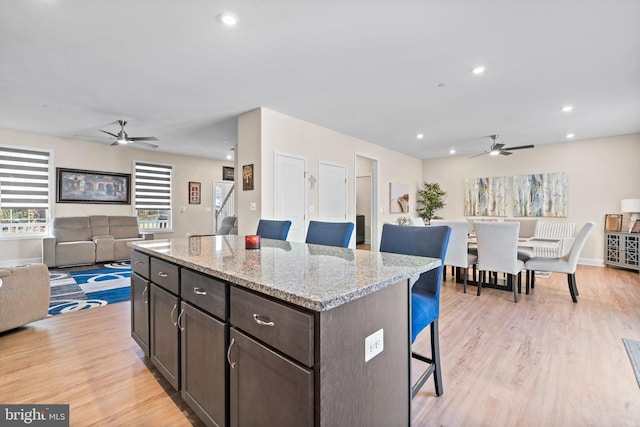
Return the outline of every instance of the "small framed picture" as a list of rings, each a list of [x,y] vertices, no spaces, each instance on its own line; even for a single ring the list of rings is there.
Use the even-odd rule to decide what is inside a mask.
[[[226,181],[234,181],[234,168],[232,167],[223,166],[222,169],[222,179]]]
[[[254,165],[252,164],[242,166],[242,175],[243,185],[242,187],[244,191],[254,190]]]
[[[619,232],[621,231],[623,215],[621,214],[606,214],[605,217],[605,231],[612,232]]]
[[[636,220],[631,230],[631,233],[640,233],[640,220]]]
[[[188,188],[189,194],[189,204],[200,204],[201,202],[201,183],[199,182],[189,182]]]

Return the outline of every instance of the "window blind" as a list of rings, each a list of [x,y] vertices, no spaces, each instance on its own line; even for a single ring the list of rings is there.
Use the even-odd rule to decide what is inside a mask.
[[[135,208],[142,210],[171,210],[172,206],[172,166],[135,162]]]
[[[39,151],[31,149],[24,149],[4,147],[0,147],[0,209],[18,209],[49,208],[50,153],[46,151]]]

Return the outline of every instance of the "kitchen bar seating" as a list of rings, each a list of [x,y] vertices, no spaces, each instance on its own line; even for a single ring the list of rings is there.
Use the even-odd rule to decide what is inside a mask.
[[[279,240],[286,241],[291,225],[291,221],[287,220],[271,220],[261,219],[258,225],[256,234],[261,236],[263,238]]]
[[[414,284],[411,290],[411,343],[413,343],[420,332],[430,325],[431,339],[431,358],[411,351],[411,356],[416,359],[429,364],[429,366],[412,387],[411,392],[412,399],[433,373],[436,393],[439,396],[443,394],[443,388],[439,347],[439,341],[438,324],[443,265],[441,264],[438,268],[422,273]],[[380,252],[386,252],[436,258],[444,261],[451,231],[449,226],[431,226],[427,227],[415,226],[400,226],[386,223],[383,227],[380,248]]]
[[[347,248],[355,225],[351,222],[332,222],[310,221],[307,232],[305,243],[340,247]]]

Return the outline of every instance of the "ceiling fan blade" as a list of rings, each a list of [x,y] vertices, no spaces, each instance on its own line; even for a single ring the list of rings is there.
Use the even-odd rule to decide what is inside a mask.
[[[505,150],[500,150],[499,153],[501,155],[511,155],[514,154],[510,152]]]
[[[468,158],[473,158],[481,156],[487,154],[487,152],[481,152],[483,153],[479,153],[471,156]]]
[[[92,138],[108,139],[112,139],[108,137],[107,136],[95,135],[88,135],[74,134],[74,137]]]
[[[534,148],[534,145],[523,145],[525,146],[520,146],[504,148],[504,150],[510,150],[508,151],[523,149],[527,149]]]
[[[116,141],[111,144],[109,145],[112,146],[120,145],[121,144],[117,141]]]
[[[158,146],[158,145],[142,141],[138,140],[134,140],[130,138],[129,141],[133,144],[146,146],[150,148],[157,148]]]
[[[491,150],[491,151],[496,150],[501,150],[504,145],[506,144],[498,143],[496,144],[494,144],[494,145]]]
[[[157,141],[159,140],[155,137],[128,137],[130,138],[126,138],[130,141]]]
[[[118,135],[115,134],[107,131],[101,130],[99,130],[99,131],[107,134],[112,136],[116,138],[118,138]]]

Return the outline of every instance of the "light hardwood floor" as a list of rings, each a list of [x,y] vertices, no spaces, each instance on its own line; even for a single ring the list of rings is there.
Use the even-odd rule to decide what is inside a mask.
[[[472,286],[467,294],[449,277],[443,286],[440,322],[440,333],[444,395],[436,398],[431,379],[413,401],[413,426],[640,426],[640,391],[622,342],[622,337],[640,340],[640,275],[630,271],[580,266],[577,275],[580,296],[578,305],[571,302],[564,275],[554,274],[548,279],[538,279],[532,295],[522,295],[519,303],[514,303],[511,293],[487,288],[479,298]],[[75,313],[55,316],[0,335],[0,403],[70,403],[71,425],[158,426],[200,425],[196,417],[149,364],[130,337],[130,303],[121,303]],[[416,348],[428,352],[428,334],[425,330],[415,343]]]

